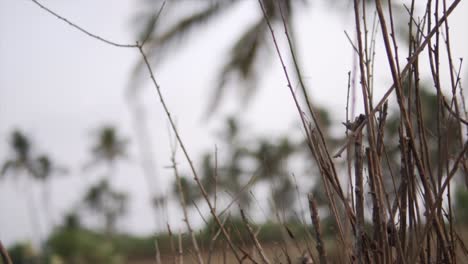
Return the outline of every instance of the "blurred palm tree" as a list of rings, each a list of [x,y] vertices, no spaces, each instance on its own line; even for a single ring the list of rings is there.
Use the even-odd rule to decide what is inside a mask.
[[[110,236],[110,235],[114,234],[117,220],[119,216],[122,216],[126,211],[127,200],[127,196],[125,193],[118,191],[112,189],[109,183],[105,178],[90,188],[85,195],[83,200],[85,207],[91,211],[96,213],[102,216],[104,220],[104,226],[106,234]]]
[[[208,108],[209,112],[216,109],[224,93],[224,89],[231,81],[239,81],[243,84],[235,87],[242,87],[243,102],[247,102],[256,88],[258,76],[265,65],[264,61],[268,58],[266,51],[270,43],[269,32],[262,10],[259,5],[255,22],[247,27],[238,39],[233,43],[227,59],[219,72],[217,82]],[[210,1],[202,1],[196,4],[196,11],[189,14],[179,19],[168,28],[160,31],[156,16],[146,14],[138,15],[143,25],[139,31],[139,37],[146,40],[145,47],[148,56],[160,60],[167,54],[169,49],[174,49],[190,34],[198,29],[215,20],[244,1],[240,0],[214,0]],[[266,13],[274,27],[283,25],[283,16],[286,23],[291,29],[295,13],[306,4],[307,0],[262,0]],[[184,1],[171,1],[172,6],[165,9],[164,14],[168,13],[172,10],[179,12],[191,4]],[[134,71],[134,84],[136,83],[140,72],[145,68],[143,62],[139,60]],[[160,6],[162,1],[156,0],[148,4]],[[292,43],[295,43],[295,38],[291,31]],[[137,87],[132,84],[132,88]]]
[[[115,127],[107,125],[99,129],[97,136],[93,145],[91,149],[92,159],[85,167],[87,169],[92,167],[100,163],[104,163],[108,168],[111,173],[116,161],[120,158],[127,158],[127,152],[128,140],[124,138],[120,138]]]
[[[260,169],[259,175],[261,179],[273,179],[279,177],[287,177],[289,173],[286,162],[290,156],[295,152],[296,148],[290,141],[287,137],[281,139],[276,144],[266,139],[260,139],[258,146],[254,151],[250,152],[250,156],[257,162]]]
[[[260,139],[257,147],[253,150],[249,151],[249,157],[255,161],[257,169],[259,168],[258,176],[259,181],[263,181],[270,184],[270,198],[273,203],[271,210],[272,215],[279,212],[289,219],[294,216],[295,191],[295,187],[290,178],[290,171],[287,163],[291,157],[298,149],[286,136],[276,142],[265,139]]]
[[[216,195],[221,196],[227,195],[231,201],[235,201],[240,207],[246,209],[249,207],[251,200],[248,190],[251,186],[251,182],[246,179],[246,172],[241,163],[245,160],[246,154],[246,150],[240,142],[239,127],[238,121],[231,117],[226,120],[226,128],[221,135],[223,141],[222,151],[225,156],[225,160],[219,165],[215,164],[213,154],[211,153],[205,153],[202,158],[201,170],[200,171],[201,182],[209,195],[212,196]],[[181,186],[187,201],[192,203],[202,198],[202,195],[197,185],[186,177],[181,177]],[[173,189],[176,194],[178,192],[177,183],[175,183]]]
[[[223,158],[219,165],[215,165],[212,153],[206,153],[203,157],[201,167],[201,181],[207,192],[211,196],[215,195],[216,190],[219,197],[226,193],[230,203],[233,201],[245,210],[249,209],[253,198],[249,191],[261,182],[269,184],[270,188],[270,198],[274,203],[274,207],[271,208],[273,214],[277,210],[289,218],[294,214],[295,188],[289,176],[288,165],[288,161],[298,148],[286,136],[277,141],[260,138],[257,145],[250,148],[241,139],[240,131],[244,132],[246,131],[239,128],[239,124],[237,119],[231,117],[226,120],[226,127],[221,135],[223,139],[224,143],[221,149],[223,153]],[[195,183],[186,177],[181,177],[181,184],[187,201],[194,202],[202,198],[201,193]],[[178,192],[176,183],[173,188],[174,192]],[[249,162],[252,166],[246,166]],[[232,214],[238,214],[234,210]],[[253,172],[251,167],[255,168]]]
[[[105,125],[98,130],[97,136],[91,148],[92,160],[84,167],[87,169],[102,163],[106,166],[107,172],[104,177],[97,183],[91,186],[87,192],[83,201],[88,209],[103,216],[105,224],[105,231],[109,236],[113,234],[115,230],[115,225],[117,217],[122,215],[125,211],[127,198],[126,194],[122,192],[114,190],[111,184],[111,179],[113,175],[115,166],[118,160],[127,158],[127,154],[128,140],[124,138],[120,137],[115,127],[109,125]]]
[[[11,133],[10,146],[12,151],[11,153],[11,157],[4,162],[2,168],[1,173],[3,177],[9,170],[13,170],[15,175],[20,172],[32,173],[32,169],[31,154],[31,145],[29,140],[20,130],[16,130]]]
[[[26,198],[31,228],[33,231],[33,238],[41,245],[42,243],[40,222],[39,219],[39,210],[35,204],[30,179],[34,178],[35,173],[34,168],[32,155],[31,151],[32,147],[30,141],[24,133],[18,130],[14,130],[11,135],[10,140],[10,149],[11,151],[10,156],[3,164],[0,176],[4,179],[9,174],[17,180],[21,177],[28,176],[24,179],[26,182],[25,187],[28,189],[24,192],[19,193],[19,195]]]

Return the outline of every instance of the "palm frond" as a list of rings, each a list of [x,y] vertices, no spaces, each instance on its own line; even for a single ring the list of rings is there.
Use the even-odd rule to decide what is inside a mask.
[[[202,10],[184,18],[166,31],[159,35],[153,35],[156,27],[157,17],[151,17],[141,35],[149,38],[146,43],[145,50],[147,57],[152,59],[156,58],[158,59],[157,63],[164,60],[164,54],[167,54],[166,50],[170,48],[172,49],[179,44],[195,29],[211,21],[218,16],[222,14],[224,10],[232,4],[238,2],[237,0],[232,0],[228,1],[215,1]],[[140,58],[134,67],[130,82],[129,93],[131,94],[136,92],[139,87],[139,81],[141,73],[144,68],[144,61]]]
[[[7,160],[2,166],[2,168],[0,172],[0,178],[3,178],[9,170],[13,167],[15,167],[15,162],[11,160]]]
[[[235,43],[231,49],[230,55],[219,75],[218,83],[214,90],[207,112],[210,113],[216,109],[224,93],[225,86],[233,79],[241,81],[241,86],[243,86],[243,99],[247,99],[249,98],[255,87],[258,75],[256,71],[258,66],[257,64],[260,60],[262,48],[266,47],[266,39],[265,37],[267,26],[263,18],[261,18],[242,35],[239,40]],[[243,100],[246,104],[248,100]]]

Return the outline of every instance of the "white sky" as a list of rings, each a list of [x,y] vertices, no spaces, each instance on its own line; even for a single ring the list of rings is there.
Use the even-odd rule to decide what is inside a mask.
[[[122,134],[132,139],[133,135],[129,111],[124,95],[132,67],[139,55],[136,50],[116,48],[90,38],[47,13],[28,0],[0,0],[0,160],[8,156],[8,136],[14,128],[19,128],[28,134],[39,151],[44,151],[59,163],[70,167],[72,175],[53,181],[54,219],[59,222],[61,213],[66,212],[81,196],[86,184],[93,181],[94,173],[82,173],[80,168],[89,158],[89,149],[95,129],[104,123],[115,124]],[[218,69],[229,50],[230,44],[255,17],[258,12],[257,0],[246,0],[237,8],[198,33],[156,69],[156,76],[171,110],[177,121],[180,132],[195,162],[199,162],[200,154],[220,143],[214,132],[222,125],[222,117],[232,113],[242,114],[253,135],[276,135],[294,131],[297,135],[297,115],[276,55],[265,64],[261,87],[247,109],[239,106],[236,92],[228,92],[222,108],[209,122],[204,122],[203,115]],[[343,121],[345,111],[347,74],[352,67],[352,50],[342,30],[346,30],[353,36],[352,17],[320,5],[316,0],[312,4],[300,11],[296,21],[299,50],[304,64],[304,74],[314,102],[328,107],[335,114],[334,121]],[[100,36],[122,43],[135,43],[131,22],[137,1],[123,0],[91,0],[73,1],[43,0],[45,5],[77,24]],[[147,190],[137,159],[134,139],[130,161],[120,163],[115,186],[131,192],[131,210],[120,228],[136,234],[147,234],[154,230]],[[7,244],[30,237],[32,232],[27,215],[24,195],[17,194],[26,192],[23,185],[8,181],[0,183],[0,239]],[[163,167],[169,164],[169,148],[167,123],[155,91],[147,81],[143,91],[153,138],[155,157],[162,187],[172,181],[171,173]],[[459,8],[450,19],[454,58],[464,57],[468,54],[467,19],[468,5],[463,0]],[[376,73],[376,97],[388,88],[390,77]],[[377,53],[378,67],[386,67],[385,56]],[[181,219],[176,212],[171,211],[170,220],[176,222]],[[283,53],[287,54],[286,46],[282,45]],[[181,157],[182,169],[187,168]],[[280,35],[282,31],[277,29],[276,34]],[[34,194],[39,198],[36,187]]]

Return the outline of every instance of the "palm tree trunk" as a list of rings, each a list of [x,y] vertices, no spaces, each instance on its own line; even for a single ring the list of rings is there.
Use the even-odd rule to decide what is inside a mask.
[[[145,118],[145,114],[143,106],[138,102],[135,94],[131,94],[129,97],[129,106],[134,125],[134,130],[136,134],[138,148],[140,153],[141,163],[144,176],[147,183],[148,191],[151,200],[157,197],[162,192],[158,187],[158,174],[157,176],[155,161],[153,157],[155,156],[152,150],[152,142]],[[164,228],[167,218],[167,214],[165,214],[165,208],[158,202],[153,206],[154,216],[155,230],[161,230]],[[158,240],[155,235],[156,264],[162,263],[161,260]],[[163,218],[159,216],[163,214]]]
[[[39,248],[42,249],[43,243],[42,238],[41,227],[38,208],[35,204],[34,194],[33,192],[32,183],[31,183],[29,178],[26,178],[27,181],[25,185],[26,191],[24,194],[25,199],[26,203],[26,207],[28,208],[28,216],[30,221],[33,244],[36,243]],[[21,192],[19,196],[22,196]]]
[[[115,225],[116,223],[115,218],[118,216],[111,211],[109,211],[110,205],[109,207],[110,200],[105,200],[104,203],[104,207],[105,213],[104,211],[105,225],[105,233],[109,240],[112,240],[112,238],[116,230]],[[112,179],[115,178],[115,166],[113,161],[110,161],[107,163],[108,167],[108,171],[106,175],[106,180],[108,184],[108,189],[111,194],[113,191],[112,183]]]
[[[159,181],[154,158],[154,153],[152,150],[152,142],[146,120],[144,108],[134,94],[129,97],[129,106],[134,125],[134,128],[136,135],[138,147],[140,153],[141,165],[145,180],[147,182],[148,192],[152,199],[156,198],[161,192],[160,188],[158,188],[158,181]],[[167,218],[164,207],[160,203],[156,203],[154,209],[154,219],[156,227],[156,230],[161,230],[165,227],[165,223]]]
[[[44,211],[44,217],[46,228],[46,233],[48,228],[50,232],[51,231],[52,231],[55,225],[53,218],[53,210],[51,202],[52,200],[50,196],[50,188],[49,184],[50,184],[46,179],[42,187],[42,196]]]

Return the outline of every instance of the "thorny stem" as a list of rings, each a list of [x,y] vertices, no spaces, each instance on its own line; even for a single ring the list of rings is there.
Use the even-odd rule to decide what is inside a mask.
[[[35,0],[30,0],[34,3],[47,12],[51,14],[57,18],[63,21],[85,34],[91,37],[113,46],[123,48],[138,48],[138,44],[123,44],[112,41],[101,37],[88,31],[85,29],[79,26],[67,19],[61,16],[47,7],[41,4],[39,1]],[[162,9],[163,8],[161,8],[160,13]],[[164,7],[164,2],[163,5]]]
[[[256,248],[262,259],[264,263],[269,264],[270,264],[270,262],[263,249],[260,243],[257,238],[255,233],[253,232],[252,228],[248,222],[248,221],[243,210],[241,208],[241,216],[243,221],[247,228],[248,232],[252,239]]]
[[[187,206],[181,182],[181,178],[178,171],[176,162],[175,157],[176,153],[176,149],[174,147],[171,159],[174,172],[176,179],[178,189],[179,193],[179,197],[182,209],[183,209],[184,219],[185,222],[192,241],[193,247],[197,257],[197,260],[199,264],[203,264],[204,262],[202,257],[200,251],[197,240],[196,239],[195,234],[189,220],[187,209]]]

